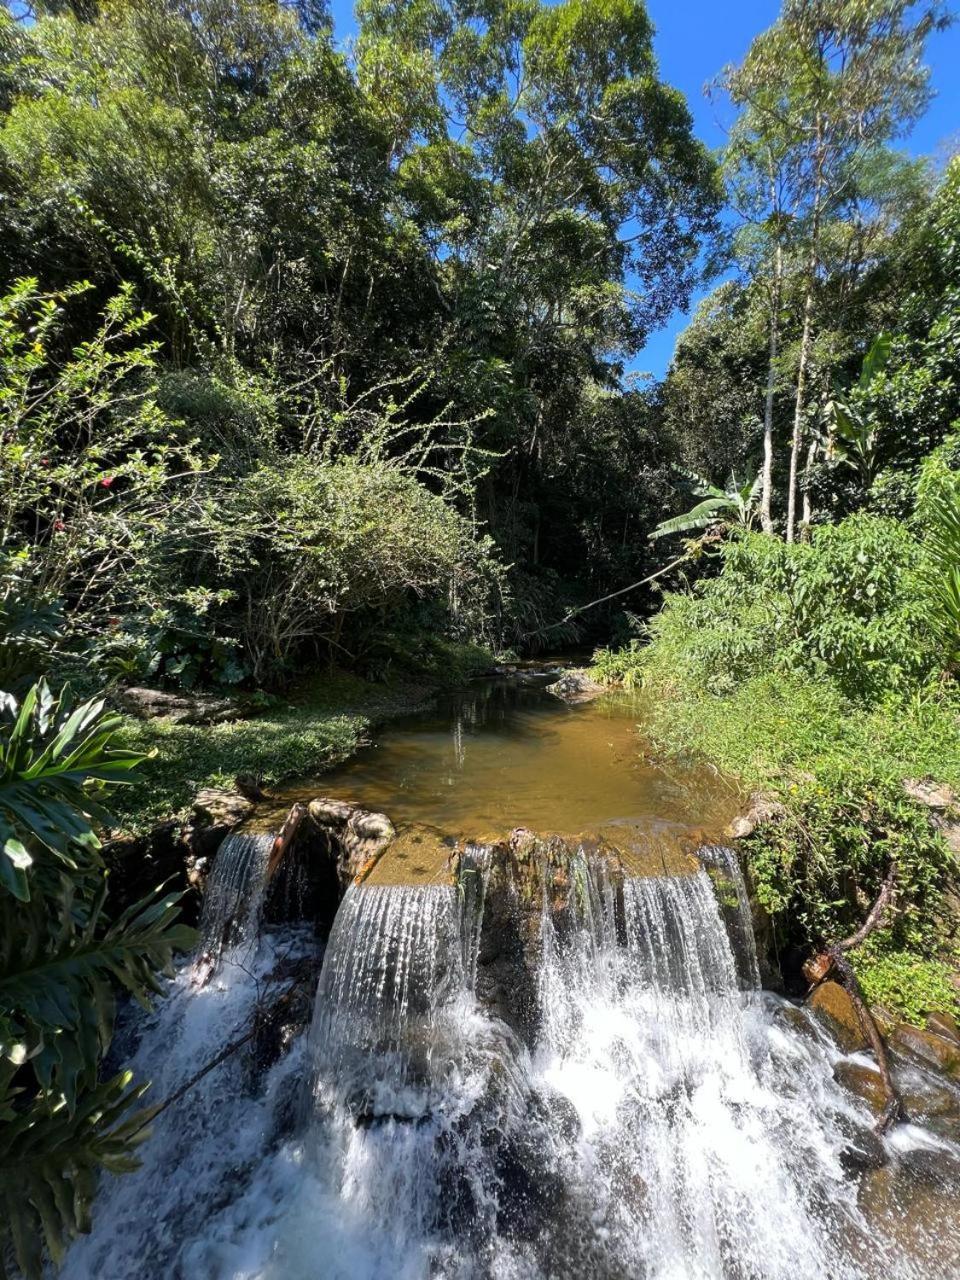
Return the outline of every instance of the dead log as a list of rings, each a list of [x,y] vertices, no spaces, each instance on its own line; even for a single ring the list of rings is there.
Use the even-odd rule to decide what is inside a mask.
[[[881,1135],[903,1115],[903,1105],[892,1079],[886,1042],[864,998],[858,979],[847,957],[847,953],[859,947],[880,924],[894,897],[897,874],[896,863],[891,863],[879,894],[859,929],[847,938],[831,945],[823,952],[811,958],[803,967],[803,973],[813,988],[832,977],[845,989],[856,1011],[862,1030],[874,1053],[886,1097],[886,1103],[877,1121],[876,1129]]]
[[[307,806],[298,802],[292,806],[271,849],[264,880],[269,881],[278,869],[300,826],[307,813]]]

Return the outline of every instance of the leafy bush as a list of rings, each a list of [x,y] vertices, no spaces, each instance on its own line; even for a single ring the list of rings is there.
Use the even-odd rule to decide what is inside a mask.
[[[217,582],[232,592],[236,604],[242,641],[256,682],[282,666],[288,657],[309,647],[354,660],[376,628],[382,629],[409,598],[440,597],[448,600],[454,618],[480,604],[494,570],[489,545],[476,539],[470,526],[443,500],[399,468],[385,463],[363,464],[348,459],[332,462],[295,457],[251,471],[220,496],[215,509],[208,513]]]
[[[643,681],[646,653],[639,640],[633,638],[625,648],[617,650],[606,648],[598,649],[593,655],[589,674],[602,684],[620,686],[627,690],[633,690],[640,687]]]
[[[810,543],[789,545],[767,534],[746,534],[723,545],[720,575],[699,581],[689,594],[668,594],[662,612],[651,622],[647,669],[652,683],[681,681],[710,692],[729,692],[749,678],[770,670],[824,676],[849,697],[875,698],[886,690],[907,688],[935,674],[942,659],[931,631],[932,605],[923,577],[924,549],[901,523],[862,512],[836,525],[817,528]]]
[[[155,894],[111,920],[108,913],[107,879],[93,823],[105,820],[99,793],[123,780],[143,757],[115,744],[119,722],[98,700],[73,708],[66,691],[57,699],[41,681],[19,703],[8,694],[0,694],[0,1122],[0,1201],[0,1256],[11,1247],[20,1270],[31,1280],[42,1275],[44,1248],[58,1262],[71,1235],[89,1229],[89,1208],[99,1167],[121,1172],[136,1166],[132,1154],[150,1114],[129,1114],[147,1086],[133,1083],[128,1072],[102,1082],[98,1073],[112,1034],[116,984],[142,1002],[161,989],[156,974],[169,965],[174,949],[192,946],[194,932],[178,922],[178,896]]]
[[[930,1012],[938,1011],[960,1016],[960,998],[951,980],[951,968],[945,961],[927,959],[913,951],[885,950],[882,938],[872,939],[852,957],[859,980],[869,1003],[898,1013],[909,1022],[921,1026]]]

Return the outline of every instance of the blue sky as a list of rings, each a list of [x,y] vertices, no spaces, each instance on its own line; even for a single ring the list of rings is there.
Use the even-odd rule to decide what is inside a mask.
[[[655,45],[663,78],[685,93],[692,111],[698,136],[710,147],[720,146],[724,139],[724,121],[717,106],[707,101],[702,90],[726,63],[741,59],[754,35],[774,22],[780,7],[777,0],[677,0],[648,0],[648,9],[656,28]],[[952,141],[960,144],[960,23],[930,41],[928,56],[936,96],[929,111],[903,145],[914,154],[936,155]],[[670,324],[652,336],[632,368],[662,376],[671,358],[676,337],[687,321],[689,315],[677,312]],[[333,0],[332,7],[338,38],[345,39],[354,30],[351,0]]]

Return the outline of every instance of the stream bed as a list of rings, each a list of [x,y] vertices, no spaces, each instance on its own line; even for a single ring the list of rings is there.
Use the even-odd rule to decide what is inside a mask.
[[[152,1012],[125,1011],[116,1051],[165,1098],[242,1031],[276,976],[313,963],[319,974],[302,1027],[269,1056],[235,1053],[158,1119],[138,1173],[106,1180],[94,1209],[93,1233],[73,1246],[61,1273],[68,1280],[819,1280],[949,1280],[960,1275],[960,1147],[917,1124],[902,1124],[879,1140],[865,1106],[834,1081],[840,1051],[806,1011],[759,988],[748,905],[735,861],[714,844],[741,798],[709,770],[666,770],[643,758],[637,731],[643,705],[615,699],[569,708],[544,690],[545,680],[527,677],[488,682],[430,712],[392,724],[376,745],[311,786],[286,793],[278,813],[299,796],[329,795],[387,813],[398,827],[420,823],[469,843],[456,874],[349,886],[326,940],[304,923],[267,924],[262,908],[264,843],[254,836],[230,836],[215,858],[203,928],[220,937],[228,914],[235,924],[215,975],[203,986],[187,962]],[[518,826],[570,836],[589,831],[626,845],[706,847],[701,859],[623,874],[584,841],[561,869],[497,864],[497,842]],[[506,939],[519,920],[528,935],[511,960]]]

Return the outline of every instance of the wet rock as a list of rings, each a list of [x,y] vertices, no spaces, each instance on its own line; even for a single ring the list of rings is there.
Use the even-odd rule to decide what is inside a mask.
[[[833,1074],[838,1083],[865,1103],[878,1118],[883,1113],[887,1103],[887,1097],[882,1078],[877,1068],[843,1058],[834,1065]]]
[[[202,892],[212,861],[224,839],[255,812],[253,803],[234,791],[218,788],[205,788],[199,792],[194,801],[189,819],[183,833],[183,849],[181,853],[188,883]]]
[[[808,1039],[815,1039],[817,1034],[811,1021],[809,1013],[804,1009],[788,1002],[784,1001],[777,1004],[773,1011],[773,1018],[776,1023],[783,1024],[790,1032]]]
[[[777,819],[783,815],[785,810],[782,804],[774,798],[758,793],[751,796],[750,805],[746,812],[733,820],[727,829],[726,836],[731,839],[743,839],[752,834],[763,824]]]
[[[927,1029],[931,1032],[956,1043],[960,1046],[960,1025],[952,1015],[941,1012],[933,1012],[927,1018]]]
[[[953,1040],[905,1023],[898,1023],[890,1036],[891,1047],[915,1061],[948,1075],[960,1078],[960,1044]]]
[[[837,1127],[844,1136],[845,1142],[840,1154],[840,1160],[843,1167],[848,1173],[857,1174],[884,1167],[889,1160],[883,1141],[870,1127],[858,1123],[849,1116],[840,1114],[834,1117]]]
[[[130,687],[120,692],[119,701],[125,710],[141,719],[166,718],[175,723],[199,725],[207,725],[225,722],[241,718],[242,712],[237,700],[209,695],[174,693],[141,687]]]
[[[308,811],[314,825],[329,836],[333,843],[339,879],[344,890],[354,880],[367,874],[384,851],[396,837],[396,829],[385,815],[368,811],[350,803],[320,796],[309,802]]]
[[[365,881],[370,884],[391,885],[412,885],[450,882],[450,864],[457,842],[439,829],[425,824],[415,823],[402,828],[377,860]]]
[[[960,1140],[960,1090],[940,1078],[921,1071],[897,1072],[897,1078],[905,1111],[909,1119],[952,1141]]]
[[[577,669],[569,671],[553,684],[547,686],[547,690],[570,705],[577,705],[594,700],[605,692],[604,686],[591,678],[584,670]]]
[[[868,1043],[852,1000],[844,988],[838,983],[827,981],[817,986],[808,999],[808,1005],[819,1017],[844,1052],[853,1053],[866,1048]]]
[[[954,1222],[960,1183],[958,1164],[955,1155],[943,1150],[916,1149],[900,1153],[884,1167],[866,1172],[860,1182],[858,1202],[872,1237],[888,1240],[906,1265],[908,1273],[944,1280],[960,1275],[960,1236],[943,1226]]]

